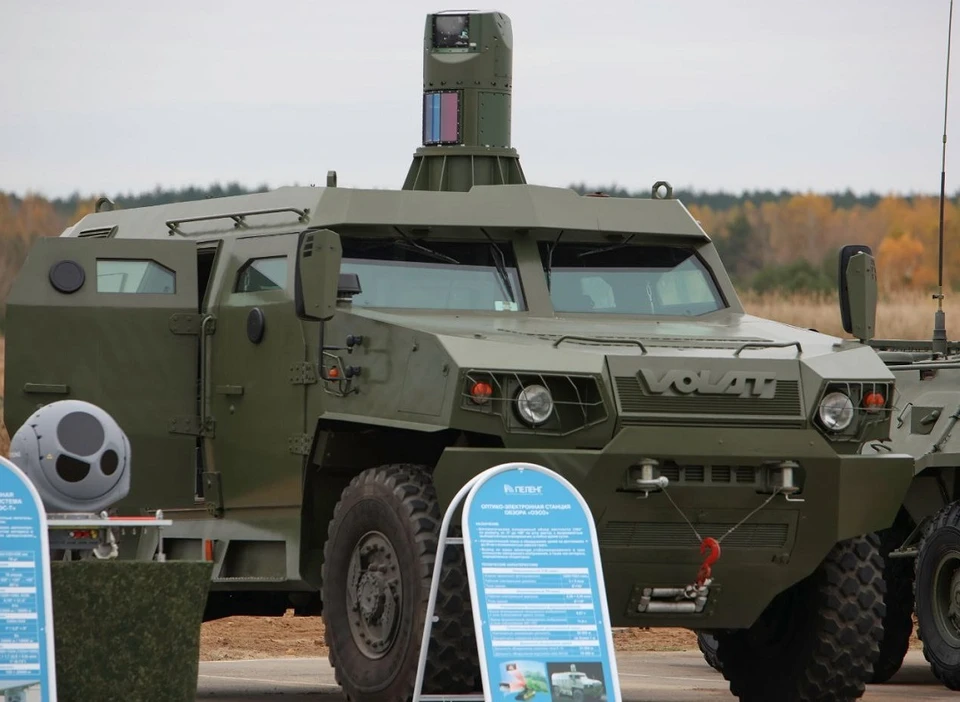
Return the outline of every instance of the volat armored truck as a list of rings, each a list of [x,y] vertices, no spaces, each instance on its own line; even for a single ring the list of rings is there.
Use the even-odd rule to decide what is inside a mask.
[[[730,688],[744,700],[854,699],[861,695],[877,655],[884,609],[882,561],[874,531],[891,525],[914,472],[909,456],[860,454],[862,443],[888,438],[894,375],[868,346],[747,315],[708,235],[662,182],[644,199],[593,197],[567,189],[527,184],[511,141],[512,39],[510,20],[499,12],[440,12],[426,17],[422,140],[402,190],[341,189],[331,171],[325,187],[285,187],[266,193],[132,209],[115,208],[108,200],[57,237],[37,241],[16,280],[7,303],[5,423],[15,428],[40,404],[67,397],[92,401],[115,416],[129,436],[137,468],[124,511],[162,509],[176,524],[163,532],[166,558],[211,559],[215,565],[206,617],[322,613],[335,676],[350,700],[394,702],[411,696],[441,514],[457,490],[476,473],[509,460],[533,461],[561,473],[583,493],[597,522],[610,613],[615,626],[688,627],[716,632]],[[461,552],[451,547],[446,558],[426,681],[438,693],[477,690],[477,651]],[[121,543],[121,557],[150,559],[157,544],[136,533]],[[870,295],[871,277],[855,273],[848,282],[855,298]],[[719,541],[719,557],[705,570],[701,546],[708,537]],[[63,465],[63,480],[83,481],[84,466]]]

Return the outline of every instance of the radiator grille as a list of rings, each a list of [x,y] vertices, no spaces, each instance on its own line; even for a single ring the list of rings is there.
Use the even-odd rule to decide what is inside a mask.
[[[617,548],[676,548],[683,547],[698,548],[699,544],[690,526],[685,523],[611,521],[599,530],[598,538],[600,547]],[[782,548],[786,545],[789,531],[787,523],[745,523],[723,539],[722,548]],[[709,523],[696,524],[698,532],[705,536],[711,535],[717,538],[727,532],[735,524]]]
[[[754,415],[799,416],[802,411],[798,380],[777,380],[774,398],[743,397],[723,395],[646,395],[637,376],[620,376],[615,379],[621,411],[625,413],[651,413],[655,414],[668,413],[736,415]]]
[[[731,466],[713,466],[711,469],[712,482],[724,482],[729,483],[731,479]]]
[[[679,465],[672,461],[668,461],[656,467],[658,474],[668,479],[671,485],[680,485],[692,483],[733,484],[757,484],[760,479],[759,469],[753,466],[729,466]]]

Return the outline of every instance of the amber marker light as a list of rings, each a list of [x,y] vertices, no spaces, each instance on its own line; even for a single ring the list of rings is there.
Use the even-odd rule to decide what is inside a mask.
[[[479,381],[474,383],[470,391],[471,399],[478,404],[484,404],[489,400],[493,393],[493,388],[488,382]]]
[[[884,408],[885,402],[885,397],[881,394],[877,392],[869,392],[864,398],[863,402],[864,406],[868,412],[877,412]]]

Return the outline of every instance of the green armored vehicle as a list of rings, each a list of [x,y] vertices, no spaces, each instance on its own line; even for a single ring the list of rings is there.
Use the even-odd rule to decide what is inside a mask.
[[[8,297],[5,420],[16,427],[39,405],[69,396],[94,402],[114,415],[129,435],[137,468],[124,510],[161,510],[175,521],[162,543],[168,558],[213,560],[215,566],[206,616],[322,614],[337,680],[352,701],[403,700],[411,697],[441,514],[459,487],[482,470],[510,460],[534,461],[561,473],[581,490],[595,515],[613,626],[681,627],[714,632],[731,690],[743,700],[854,699],[861,696],[881,639],[883,576],[875,531],[892,523],[914,472],[909,456],[860,454],[862,443],[888,438],[894,374],[863,344],[747,316],[710,239],[664,183],[647,199],[597,197],[527,184],[511,141],[512,33],[509,18],[498,12],[440,12],[426,17],[422,141],[401,191],[338,188],[332,171],[325,187],[284,187],[267,193],[125,210],[106,202],[61,235],[35,244]],[[470,692],[479,684],[476,645],[461,552],[451,547],[446,560],[426,679],[436,693]],[[149,534],[127,534],[119,556],[150,559],[158,547]],[[860,271],[849,279],[854,301],[870,298],[872,279]],[[64,466],[63,480],[83,480],[83,466]],[[719,552],[701,553],[707,538],[719,541]]]
[[[937,679],[952,690],[960,690],[960,479],[960,432],[956,431],[960,414],[960,342],[948,341],[942,304],[943,295],[941,258],[938,308],[934,316],[934,332],[931,340],[876,339],[870,334],[861,339],[876,350],[895,375],[897,388],[890,441],[869,442],[863,449],[864,455],[881,455],[892,452],[906,453],[916,458],[915,477],[892,526],[880,532],[886,564],[887,612],[883,623],[885,634],[872,682],[887,682],[899,669],[907,651],[916,615],[917,633],[923,644],[923,653]],[[863,245],[856,250],[870,250]]]

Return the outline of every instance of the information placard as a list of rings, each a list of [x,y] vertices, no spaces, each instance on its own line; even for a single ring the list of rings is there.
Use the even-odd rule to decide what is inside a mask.
[[[540,702],[586,700],[620,702],[621,696],[594,520],[586,502],[571,483],[552,470],[530,463],[509,463],[490,470],[490,476],[481,476],[465,499],[462,521],[464,542],[485,695],[486,699],[536,700]]]
[[[22,471],[8,459],[0,457],[0,694],[7,698],[56,702],[51,576],[46,513],[35,487]]]

